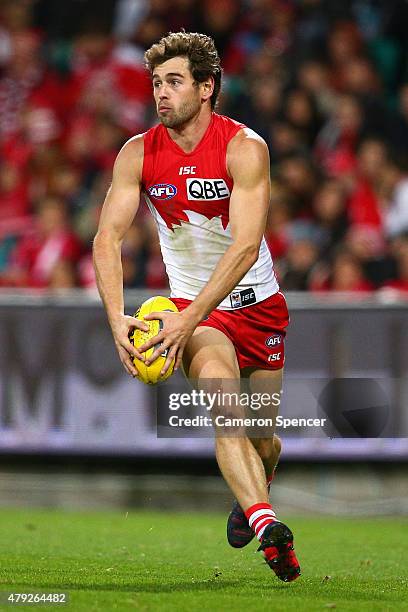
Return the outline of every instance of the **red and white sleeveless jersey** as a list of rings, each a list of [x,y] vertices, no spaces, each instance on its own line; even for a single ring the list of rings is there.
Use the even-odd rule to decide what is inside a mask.
[[[227,144],[239,130],[246,126],[213,112],[211,122],[203,138],[192,152],[186,153],[171,139],[166,128],[160,124],[144,133],[144,158],[142,178],[142,192],[157,224],[162,254],[169,280],[172,297],[183,298],[193,300],[207,283],[218,262],[232,242],[229,220],[229,205],[233,182],[227,171],[226,164]],[[273,269],[272,259],[266,243],[263,237],[258,259],[236,287],[217,307],[226,310],[244,307],[263,300],[277,292],[279,288]],[[248,202],[248,215],[251,215],[251,202]]]

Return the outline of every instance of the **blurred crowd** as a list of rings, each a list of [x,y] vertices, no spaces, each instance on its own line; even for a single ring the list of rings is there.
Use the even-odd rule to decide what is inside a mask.
[[[143,67],[143,51],[167,32],[181,29],[204,32],[214,37],[224,68],[224,83],[218,111],[242,121],[262,135],[271,149],[272,197],[266,235],[281,286],[285,289],[315,291],[400,292],[408,297],[408,38],[408,2],[399,0],[155,0],[0,0],[0,286],[60,289],[73,287],[94,288],[91,246],[104,196],[109,186],[114,158],[126,139],[156,123],[150,81]],[[125,287],[165,288],[167,284],[155,227],[143,205],[124,240],[122,255]]]

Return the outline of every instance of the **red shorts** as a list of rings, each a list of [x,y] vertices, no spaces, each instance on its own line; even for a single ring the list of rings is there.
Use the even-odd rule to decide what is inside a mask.
[[[286,334],[286,328],[289,322],[289,316],[285,298],[280,291],[257,304],[235,310],[221,310],[217,309],[211,312],[199,325],[218,329],[228,337],[234,345],[240,370],[247,367],[271,370],[282,369],[285,359],[284,348],[284,338]],[[192,301],[182,298],[171,298],[180,311],[187,307]]]

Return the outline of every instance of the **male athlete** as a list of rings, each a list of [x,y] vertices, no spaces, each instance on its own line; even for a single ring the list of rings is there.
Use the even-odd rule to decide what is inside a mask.
[[[272,260],[263,236],[270,198],[269,158],[266,144],[258,135],[245,126],[214,112],[221,83],[220,61],[212,39],[203,34],[181,32],[169,34],[146,52],[145,59],[152,78],[154,97],[160,124],[129,140],[118,154],[113,171],[113,180],[105,201],[94,245],[94,260],[99,290],[104,303],[122,365],[131,376],[138,376],[131,357],[144,360],[142,353],[150,347],[162,343],[145,364],[153,362],[164,350],[169,349],[163,374],[175,357],[177,369],[182,363],[187,376],[198,381],[212,379],[235,380],[245,377],[253,384],[265,382],[275,389],[281,390],[284,356],[283,340],[288,322],[287,308],[274,274]],[[289,528],[278,520],[269,502],[269,488],[280,453],[280,439],[276,436],[253,439],[243,435],[215,437],[216,455],[221,472],[236,497],[227,525],[228,542],[234,547],[246,546],[256,534],[267,563],[282,581],[292,581],[301,574],[293,548],[293,536]],[[152,313],[147,319],[162,319],[163,330],[138,350],[131,345],[128,336],[132,328],[148,329],[146,324],[124,314],[121,244],[138,208],[142,193],[157,223],[162,253],[171,288],[171,297],[180,313]]]

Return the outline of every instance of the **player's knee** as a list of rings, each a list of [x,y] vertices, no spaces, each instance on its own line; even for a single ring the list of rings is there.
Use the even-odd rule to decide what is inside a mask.
[[[269,459],[274,451],[274,443],[273,438],[259,438],[252,440],[254,446],[258,454],[263,461]]]
[[[273,443],[275,450],[278,455],[280,455],[282,447],[282,443],[280,438],[275,434],[274,433],[273,439]]]
[[[281,453],[281,446],[282,446],[280,438],[276,435],[272,436],[274,437],[264,438],[252,439],[252,442],[258,454],[262,460],[266,460],[270,458],[274,455],[276,455],[276,461]]]

